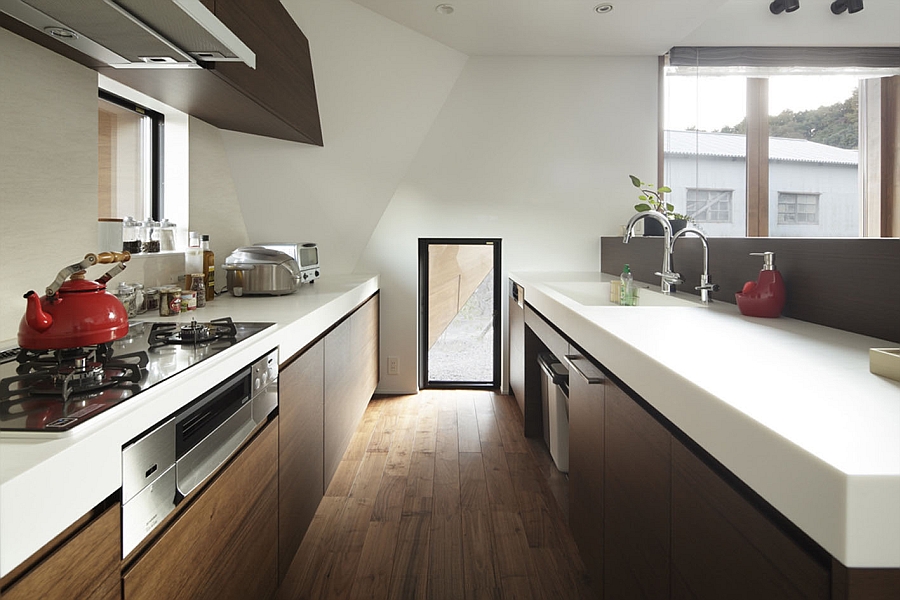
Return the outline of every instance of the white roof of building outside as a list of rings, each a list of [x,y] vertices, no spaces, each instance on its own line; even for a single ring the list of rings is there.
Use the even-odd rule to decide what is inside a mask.
[[[746,149],[745,135],[739,134],[693,131],[685,131],[665,130],[665,154],[696,155],[718,157],[745,157]],[[854,165],[858,164],[858,150],[843,149],[807,140],[774,137],[769,139],[769,154],[771,160]]]

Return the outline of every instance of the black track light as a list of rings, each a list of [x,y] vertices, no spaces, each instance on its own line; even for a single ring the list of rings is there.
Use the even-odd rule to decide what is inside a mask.
[[[864,9],[863,0],[835,0],[831,5],[831,12],[836,15],[848,11],[851,15]]]
[[[783,12],[787,12],[790,13],[800,8],[799,0],[773,0],[769,6],[771,14],[779,14]],[[836,0],[836,2],[843,1],[841,0]]]

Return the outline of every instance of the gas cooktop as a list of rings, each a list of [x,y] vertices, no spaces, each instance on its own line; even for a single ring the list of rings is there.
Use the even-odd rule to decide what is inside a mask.
[[[110,343],[93,346],[60,350],[41,350],[13,349],[0,354],[0,431],[66,431],[145,390],[270,327],[273,323],[234,323],[229,317],[204,323],[193,321],[189,324],[142,322],[131,322],[127,335]]]

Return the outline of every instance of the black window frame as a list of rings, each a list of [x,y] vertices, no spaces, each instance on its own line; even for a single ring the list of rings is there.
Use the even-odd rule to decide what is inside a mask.
[[[98,98],[139,114],[151,118],[151,180],[150,184],[151,190],[151,211],[150,218],[160,222],[164,217],[164,141],[165,119],[163,114],[104,90],[99,89]]]

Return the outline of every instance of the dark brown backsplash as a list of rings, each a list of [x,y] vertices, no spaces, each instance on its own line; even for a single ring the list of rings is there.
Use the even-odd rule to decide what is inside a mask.
[[[729,238],[709,238],[709,280],[720,285],[720,291],[711,293],[712,300],[735,304],[734,293],[740,290],[746,281],[756,280],[763,263],[762,257],[748,255],[752,252],[775,251],[775,264],[785,280],[787,300],[783,315],[793,318],[900,343],[900,239],[865,239]],[[636,280],[658,285],[660,279],[653,274],[662,267],[662,238],[637,237],[623,245],[621,237],[602,237],[601,242],[601,272],[618,275],[628,262]],[[674,270],[680,273],[685,281],[678,289],[696,295],[702,264],[702,248],[699,239],[685,236],[677,241],[674,254]]]

